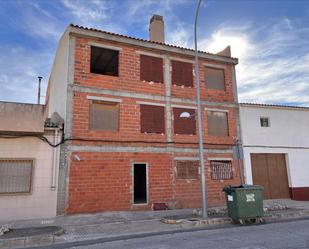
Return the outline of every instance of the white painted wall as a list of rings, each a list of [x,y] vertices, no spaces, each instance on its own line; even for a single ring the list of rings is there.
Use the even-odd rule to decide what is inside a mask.
[[[53,148],[36,138],[24,137],[25,138],[11,139],[6,139],[0,138],[0,158],[34,158],[34,173],[32,181],[32,193],[20,195],[17,194],[13,195],[0,195],[0,221],[7,221],[23,219],[40,218],[46,218],[55,217],[56,215],[57,190],[51,190],[52,176]],[[49,141],[53,141],[53,136],[48,136]]]
[[[294,149],[274,148],[244,147],[244,154],[245,172],[246,180],[248,184],[252,184],[253,182],[252,178],[252,174],[250,154],[253,153],[281,153],[286,155],[286,163],[289,182],[290,187],[309,187],[309,150],[301,149]]]
[[[309,187],[309,110],[289,109],[276,108],[272,107],[248,106],[240,106],[240,116],[242,136],[244,148],[244,158],[246,179],[248,184],[252,184],[252,175],[250,153],[281,153],[286,154],[287,171],[289,180],[289,187]],[[260,117],[269,117],[270,121],[270,127],[260,127]]]
[[[69,36],[66,31],[61,38],[57,49],[56,54],[52,68],[49,80],[50,87],[50,91],[48,103],[49,107],[48,114],[49,118],[54,112],[58,112],[65,121],[66,113],[67,87],[68,83],[68,79],[69,57]]]
[[[279,146],[302,147],[309,147],[309,132],[308,128],[309,122],[309,110],[289,109],[282,109],[266,107],[246,106],[240,106],[240,112],[241,128],[242,132],[243,142],[246,145],[256,145]],[[260,127],[260,117],[270,117],[270,127]]]

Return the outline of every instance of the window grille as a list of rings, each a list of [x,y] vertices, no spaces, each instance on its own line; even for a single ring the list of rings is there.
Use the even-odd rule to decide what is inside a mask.
[[[226,180],[233,179],[232,162],[230,161],[212,161],[210,162],[211,170],[211,176],[212,180]]]
[[[26,193],[30,193],[31,191],[32,176],[33,168],[33,160],[6,159],[0,159],[0,194]]]
[[[197,161],[177,161],[176,164],[177,174],[177,178],[180,179],[198,179],[199,167],[199,162]]]

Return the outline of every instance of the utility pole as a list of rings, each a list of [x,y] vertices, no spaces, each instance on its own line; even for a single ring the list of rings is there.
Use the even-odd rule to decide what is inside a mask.
[[[196,100],[197,104],[198,130],[199,153],[199,157],[201,170],[201,184],[202,206],[202,215],[204,219],[208,216],[207,211],[206,187],[205,167],[204,158],[203,138],[202,129],[202,124],[200,94],[200,88],[199,73],[198,66],[199,68],[198,59],[197,37],[197,23],[199,11],[202,0],[199,0],[198,5],[196,11],[194,27],[194,31],[195,53],[195,66],[196,88]]]

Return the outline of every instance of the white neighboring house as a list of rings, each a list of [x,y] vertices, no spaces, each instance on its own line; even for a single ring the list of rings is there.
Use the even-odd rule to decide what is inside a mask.
[[[0,222],[23,219],[44,218],[56,217],[57,193],[57,184],[59,161],[59,147],[53,148],[41,139],[47,138],[53,144],[60,141],[61,135],[59,128],[51,122],[45,122],[45,106],[41,105],[19,103],[3,102],[0,101],[0,199]]]
[[[240,105],[240,117],[243,146],[245,170],[246,180],[248,184],[258,184],[264,186],[264,199],[273,199],[290,198],[296,200],[309,200],[309,108],[303,107],[259,104],[250,104],[244,103]]]

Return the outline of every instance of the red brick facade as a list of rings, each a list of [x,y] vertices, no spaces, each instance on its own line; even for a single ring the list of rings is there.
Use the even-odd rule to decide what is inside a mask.
[[[198,140],[197,131],[195,135],[174,134],[173,117],[171,122],[171,132],[164,123],[165,130],[164,134],[154,134],[141,133],[140,114],[140,102],[150,102],[165,107],[165,123],[167,118],[166,84],[171,84],[171,116],[173,112],[173,106],[193,107],[196,94],[195,77],[193,72],[193,87],[177,86],[165,81],[161,83],[148,83],[140,80],[140,53],[152,53],[163,57],[165,55],[185,61],[191,61],[194,69],[193,57],[184,56],[180,54],[168,53],[158,50],[151,50],[123,43],[84,37],[75,37],[74,85],[80,87],[81,91],[74,90],[72,102],[72,138],[78,138],[70,143],[77,148],[69,154],[69,177],[67,213],[81,213],[117,210],[140,210],[151,209],[153,203],[166,203],[169,208],[192,208],[201,206],[200,174],[198,179],[176,179],[176,158],[198,159]],[[233,65],[200,59],[201,100],[213,103],[209,105],[203,105],[203,129],[204,143],[210,152],[205,154],[206,158],[232,158],[233,180],[211,180],[210,162],[206,159],[207,189],[207,198],[210,206],[217,206],[225,203],[224,195],[221,190],[225,184],[240,184],[237,163],[231,152],[237,137],[236,119],[238,114],[233,85]],[[93,97],[119,99],[119,131],[89,130],[89,96]],[[114,46],[119,48],[119,77],[90,73],[90,42],[107,46]],[[133,182],[132,167],[133,163],[146,163],[148,172],[148,203],[144,205],[134,205],[132,197],[133,193]],[[225,137],[208,136],[207,131],[207,118],[205,108],[227,111],[228,115],[229,136]],[[205,63],[225,67],[225,91],[206,89],[205,82]],[[129,92],[132,96],[122,95]],[[111,90],[109,95],[106,90]],[[170,131],[171,137],[167,138]],[[76,160],[76,154],[80,160]],[[163,68],[167,67],[164,62]]]
[[[124,210],[140,210],[151,209],[153,203],[165,203],[171,208],[193,208],[200,207],[201,200],[200,177],[196,180],[177,179],[175,172],[175,163],[173,159],[173,154],[163,153],[92,153],[78,152],[78,156],[83,160],[79,161],[74,160],[72,154],[70,170],[69,205],[67,209],[68,213],[82,213],[103,211]],[[132,201],[132,162],[147,162],[149,183],[148,182],[149,200],[147,205],[134,205]],[[209,166],[209,162],[206,163],[207,173],[207,199],[210,206],[215,206],[222,205],[225,201],[222,189],[226,184],[239,184],[239,176],[237,170],[236,162],[233,160],[233,166],[234,180],[211,180]],[[230,157],[233,155],[225,155],[224,156]],[[222,157],[222,154],[216,156]]]

